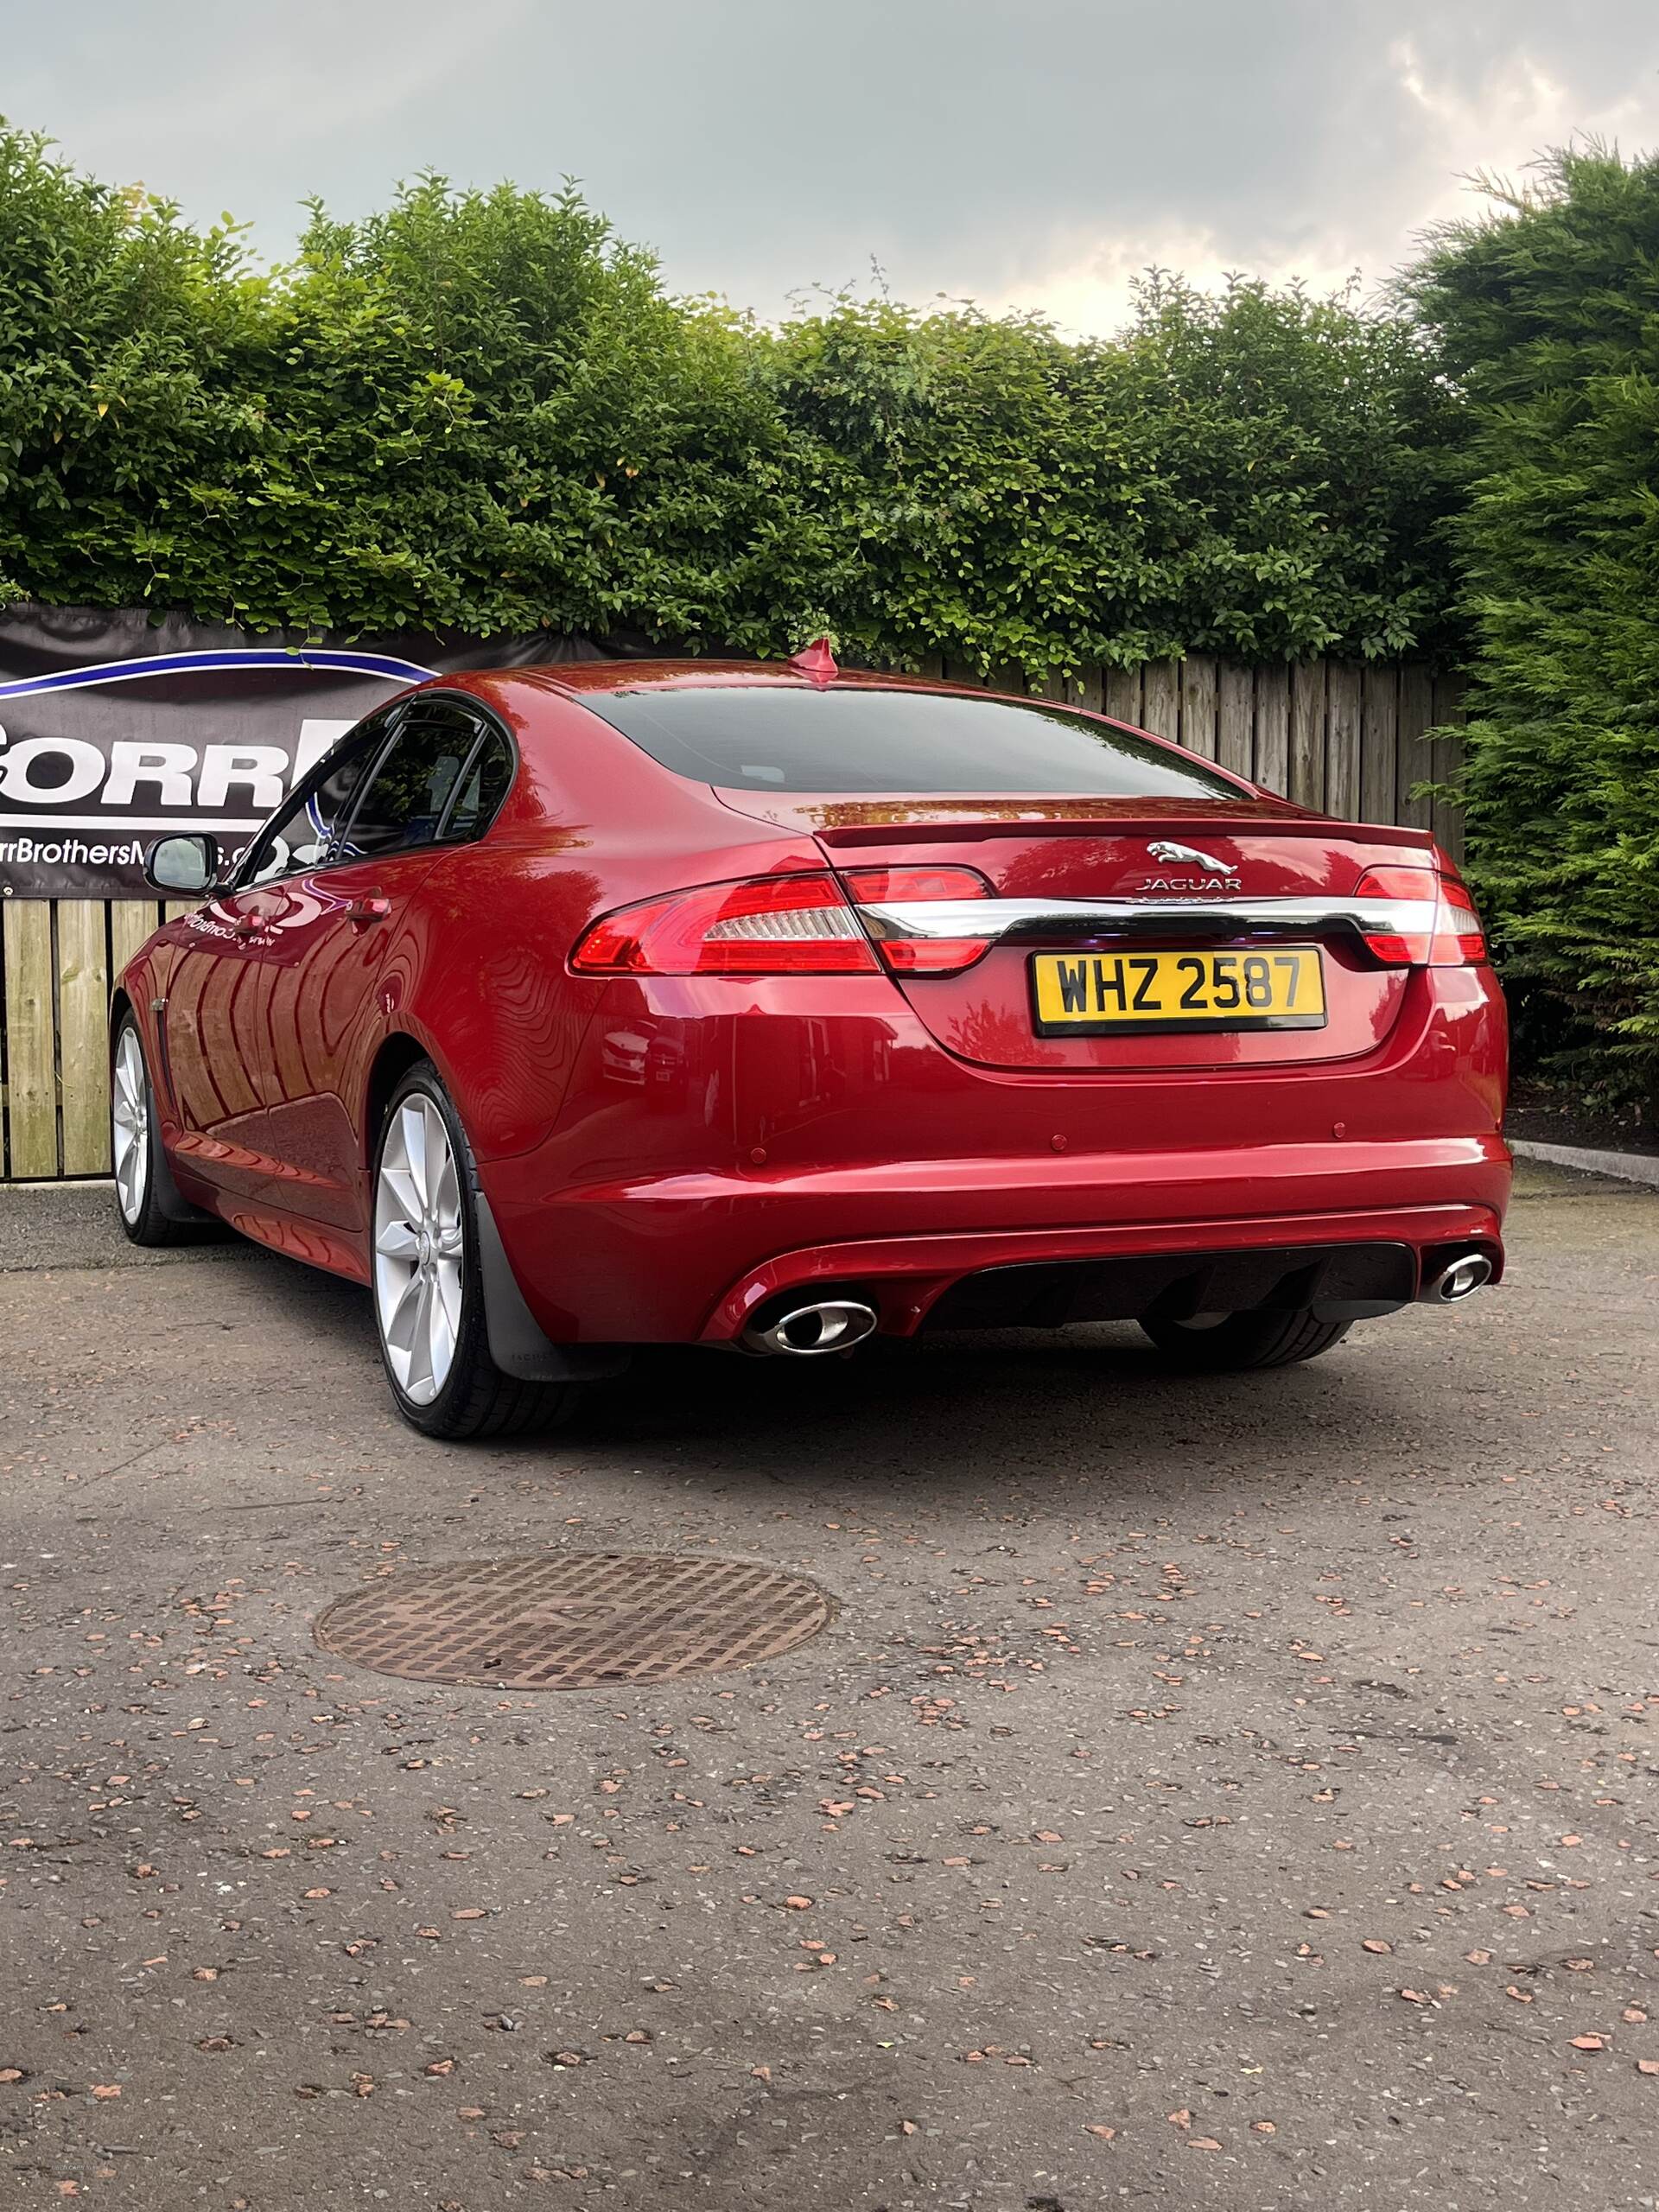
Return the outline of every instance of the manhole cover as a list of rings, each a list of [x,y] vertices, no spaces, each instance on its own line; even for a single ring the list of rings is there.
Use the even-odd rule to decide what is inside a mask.
[[[380,1672],[414,1680],[529,1689],[563,1689],[653,1681],[752,1664],[787,1651],[825,1627],[835,1608],[826,1593],[807,1580],[755,1564],[682,1555],[567,1553],[525,1559],[468,1562],[403,1573],[354,1591],[330,1605],[317,1623],[316,1640],[326,1651]]]

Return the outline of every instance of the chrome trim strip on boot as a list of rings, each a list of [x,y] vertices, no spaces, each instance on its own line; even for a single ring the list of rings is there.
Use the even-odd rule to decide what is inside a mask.
[[[858,911],[872,938],[1077,939],[1100,936],[1317,936],[1336,929],[1362,934],[1427,937],[1436,928],[1437,901],[1313,895],[1228,899],[1002,899],[860,904]]]

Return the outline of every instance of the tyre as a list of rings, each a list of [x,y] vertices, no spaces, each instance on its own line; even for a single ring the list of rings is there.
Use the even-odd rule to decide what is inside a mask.
[[[178,1193],[160,1141],[160,1122],[136,1018],[129,1009],[123,1014],[113,1033],[111,1068],[111,1128],[113,1180],[118,1220],[127,1237],[137,1245],[157,1248],[195,1240],[211,1219],[190,1206]]]
[[[1275,1309],[1198,1317],[1188,1321],[1143,1318],[1139,1325],[1153,1343],[1173,1363],[1191,1371],[1222,1372],[1272,1369],[1300,1363],[1319,1356],[1343,1339],[1351,1324],[1344,1320],[1322,1320],[1308,1309]]]
[[[374,1173],[372,1293],[381,1353],[393,1397],[403,1417],[423,1434],[446,1440],[507,1436],[550,1426],[575,1410],[581,1385],[519,1381],[501,1372],[489,1353],[480,1262],[474,1158],[454,1107],[429,1061],[410,1068],[392,1095],[379,1139]]]

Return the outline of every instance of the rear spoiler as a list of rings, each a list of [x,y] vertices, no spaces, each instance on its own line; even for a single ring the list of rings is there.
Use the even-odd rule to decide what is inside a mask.
[[[835,820],[836,811],[853,816],[855,804],[830,802],[791,811],[791,826],[810,827],[823,847],[836,850],[1033,835],[1136,837],[1175,835],[1314,838],[1431,855],[1436,849],[1432,831],[1397,825],[1340,821],[1297,810],[1244,813],[1224,810],[1202,814],[1164,810],[1125,816],[1027,814],[996,817],[968,813],[918,819],[905,816],[894,806],[887,821]],[[766,818],[782,820],[781,807]]]

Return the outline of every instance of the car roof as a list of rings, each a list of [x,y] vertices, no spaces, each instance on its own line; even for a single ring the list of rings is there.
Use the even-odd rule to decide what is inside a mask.
[[[457,688],[486,699],[495,695],[503,709],[510,708],[515,690],[566,698],[577,706],[592,695],[738,686],[800,691],[905,691],[987,701],[1001,697],[1027,706],[1065,706],[1180,755],[1179,742],[1086,704],[1083,699],[1054,702],[1043,696],[891,671],[838,669],[833,676],[816,675],[788,662],[735,659],[593,659],[461,671],[435,679],[422,689]],[[1217,772],[1243,793],[1255,793],[1256,787],[1229,769]]]
[[[525,681],[538,690],[560,691],[577,697],[588,693],[625,690],[749,685],[807,690],[828,689],[899,689],[953,693],[981,698],[989,696],[985,687],[893,671],[840,670],[832,678],[813,677],[782,661],[659,659],[578,660],[515,667],[456,671],[470,679],[482,677],[497,685]]]
[[[568,700],[579,709],[585,697],[629,692],[740,686],[799,691],[899,690],[986,701],[1001,697],[1027,706],[1060,705],[1150,742],[1180,757],[1183,750],[1179,742],[1077,699],[1055,702],[1042,695],[1006,690],[983,684],[890,671],[838,669],[833,677],[817,676],[782,660],[597,658],[493,668],[467,669],[435,677],[419,690],[455,690],[495,703],[511,716],[524,712],[525,694]],[[1232,771],[1206,760],[1241,797],[1288,817],[1315,821],[1325,817],[1281,797],[1264,791]],[[953,795],[928,801],[954,815],[973,795]],[[684,781],[642,748],[640,756],[664,777]],[[1104,800],[1077,801],[1093,819]],[[1007,795],[998,794],[975,804],[1001,805]]]

